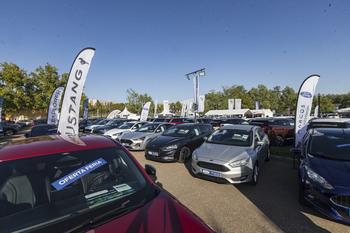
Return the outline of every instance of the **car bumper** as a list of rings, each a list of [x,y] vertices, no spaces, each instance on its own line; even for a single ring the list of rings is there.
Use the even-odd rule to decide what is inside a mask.
[[[248,182],[252,180],[252,169],[246,166],[237,167],[233,168],[220,164],[215,164],[208,161],[196,161],[192,159],[191,166],[192,171],[197,177],[214,181],[220,183],[228,183],[235,184]]]
[[[325,189],[307,178],[304,182],[304,193],[305,191],[304,197],[306,201],[307,201],[314,207],[323,213],[334,219],[345,222],[350,224],[350,188],[336,188],[332,190]]]
[[[157,149],[156,150],[154,149],[146,148],[145,151],[145,158],[149,160],[157,161],[162,162],[173,162],[178,161],[178,151],[176,150],[164,151]]]
[[[144,150],[145,148],[144,141],[138,140],[121,140],[121,144],[126,148],[129,150]]]

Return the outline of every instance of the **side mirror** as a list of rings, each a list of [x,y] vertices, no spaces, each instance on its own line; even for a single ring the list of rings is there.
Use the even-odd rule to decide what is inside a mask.
[[[29,133],[27,131],[25,134],[24,132],[24,136],[27,138],[29,138]]]
[[[204,137],[204,141],[207,141],[208,139],[208,137]]]
[[[156,168],[154,166],[147,164],[145,166],[145,170],[147,174],[151,176],[155,176],[156,174]]]

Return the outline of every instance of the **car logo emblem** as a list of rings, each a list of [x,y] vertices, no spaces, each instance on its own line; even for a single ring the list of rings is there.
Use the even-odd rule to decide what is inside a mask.
[[[312,98],[312,94],[309,92],[301,92],[300,95],[306,98]]]

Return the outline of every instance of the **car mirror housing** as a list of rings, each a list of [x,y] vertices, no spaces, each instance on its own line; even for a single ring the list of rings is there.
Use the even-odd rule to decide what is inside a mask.
[[[156,176],[156,168],[153,166],[149,164],[146,164],[145,166],[145,170],[148,175],[152,176]]]

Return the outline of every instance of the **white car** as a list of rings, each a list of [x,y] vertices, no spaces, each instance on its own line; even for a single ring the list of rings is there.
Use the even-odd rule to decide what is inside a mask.
[[[104,133],[104,136],[107,136],[119,141],[122,135],[128,132],[132,132],[136,130],[142,126],[150,122],[131,121],[128,122],[126,122],[117,128],[111,129]]]

